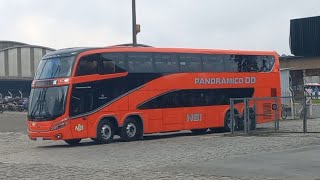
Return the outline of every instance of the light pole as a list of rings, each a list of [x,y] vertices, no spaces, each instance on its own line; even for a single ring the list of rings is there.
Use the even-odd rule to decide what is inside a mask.
[[[136,9],[135,0],[132,0],[132,22],[133,38],[133,46],[137,46],[137,30],[136,26],[137,28],[136,21]]]

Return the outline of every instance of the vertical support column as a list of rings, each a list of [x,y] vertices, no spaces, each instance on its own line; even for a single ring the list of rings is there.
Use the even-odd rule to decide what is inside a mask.
[[[232,98],[230,98],[230,115],[231,121],[230,119],[231,123],[230,121],[231,126],[230,130],[232,135],[233,133],[234,135],[234,127],[235,121],[234,114],[235,116],[234,111],[234,99]]]
[[[35,67],[34,62],[35,58],[34,53],[34,48],[31,47],[30,50],[30,59],[31,73],[33,78],[35,74]]]
[[[275,131],[279,130],[279,110],[280,108],[279,107],[281,107],[281,103],[280,106],[279,105],[279,99],[278,98],[274,98],[274,102],[277,106],[277,109],[273,111],[275,111],[275,119],[274,123],[275,127]]]
[[[136,29],[137,31],[136,26],[136,1],[134,0],[132,0],[132,28],[133,32],[132,30],[133,36],[133,46],[137,46],[137,33]]]
[[[247,105],[248,107],[247,103],[248,103],[247,99],[244,99],[244,131],[247,135],[248,131],[248,110]]]
[[[8,77],[9,75],[9,59],[8,50],[5,50],[4,53],[4,58],[5,72],[5,76]]]
[[[292,94],[291,93],[290,101],[291,111],[291,115],[292,119],[295,119],[296,110],[294,104],[294,100],[293,102],[294,98]]]
[[[306,96],[304,96],[303,101],[303,112],[302,110],[303,114],[303,132],[306,133],[307,133],[307,116],[306,118],[307,112],[307,107],[306,100]]]
[[[254,129],[252,130],[256,131],[257,119],[258,118],[257,113],[257,109],[256,100],[254,100],[253,112],[254,114],[254,122],[255,120],[254,125]]]
[[[22,59],[21,52],[21,48],[17,48],[17,65],[18,77],[22,77]]]
[[[309,108],[309,113],[308,113],[310,118],[314,117],[313,116],[313,110],[312,112],[313,106],[311,98],[308,106]]]

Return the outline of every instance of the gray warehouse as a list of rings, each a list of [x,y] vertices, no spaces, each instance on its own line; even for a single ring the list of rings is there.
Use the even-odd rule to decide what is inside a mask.
[[[15,96],[19,94],[19,91],[23,92],[24,96],[28,96],[31,86],[31,82],[35,73],[37,67],[40,60],[46,53],[54,51],[54,49],[46,47],[34,45],[27,44],[19,42],[9,41],[0,41],[0,93],[4,96],[9,95],[9,92]]]

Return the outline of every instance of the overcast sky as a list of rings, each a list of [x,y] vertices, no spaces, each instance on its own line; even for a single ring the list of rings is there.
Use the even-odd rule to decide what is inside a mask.
[[[280,54],[290,54],[289,43],[289,37],[290,19],[320,15],[320,0],[137,0],[137,23],[141,24],[141,32],[138,36],[138,42],[158,47],[181,47],[227,49],[275,50]],[[0,0],[0,40],[9,40],[50,47],[58,49],[67,47],[92,46],[104,46],[132,42],[131,5],[131,0],[50,0]]]

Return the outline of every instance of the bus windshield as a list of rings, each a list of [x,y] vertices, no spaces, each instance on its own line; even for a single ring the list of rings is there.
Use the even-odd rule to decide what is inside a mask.
[[[58,117],[64,114],[65,110],[66,93],[67,93],[68,86],[59,86],[61,87],[40,88],[36,88],[31,90],[29,107],[28,116],[29,119],[44,120],[53,120]]]
[[[36,74],[34,79],[39,80],[44,79],[59,78],[70,77],[71,75],[72,69],[74,62],[75,57],[74,56],[71,56],[67,57],[59,57],[44,59],[41,60],[38,67]]]

